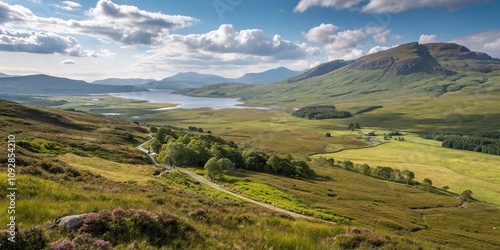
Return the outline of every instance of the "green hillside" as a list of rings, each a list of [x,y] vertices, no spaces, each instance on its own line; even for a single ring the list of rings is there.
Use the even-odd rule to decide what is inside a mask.
[[[368,248],[373,249],[412,249],[461,248],[492,249],[499,245],[497,228],[500,223],[500,210],[493,206],[475,202],[459,209],[460,200],[448,195],[428,192],[402,183],[390,182],[327,165],[315,160],[307,162],[318,176],[312,179],[292,178],[240,169],[216,181],[219,185],[256,200],[317,218],[330,218],[338,223],[333,224],[294,218],[248,203],[203,184],[178,170],[162,175],[163,169],[153,166],[147,156],[133,147],[147,140],[149,133],[144,127],[118,118],[80,112],[26,106],[0,100],[0,133],[3,139],[0,143],[1,148],[8,148],[7,135],[16,135],[16,175],[17,187],[16,220],[19,231],[16,246],[7,242],[8,233],[2,228],[0,249],[48,249],[70,243],[86,250],[94,244],[104,247],[143,249],[322,249]],[[86,219],[82,228],[75,232],[63,229],[50,229],[57,217],[83,213],[97,213]],[[195,132],[176,131],[177,140],[189,145],[206,135]],[[9,198],[2,195],[0,206],[8,208]],[[0,178],[0,187],[5,190],[9,185],[6,178]],[[9,224],[9,216],[0,216],[0,223]],[[202,175],[205,170],[186,166]],[[8,162],[7,155],[2,153],[1,162]],[[1,171],[6,177],[7,169],[5,164]],[[249,151],[248,145],[239,145]],[[213,141],[223,141],[212,136]]]

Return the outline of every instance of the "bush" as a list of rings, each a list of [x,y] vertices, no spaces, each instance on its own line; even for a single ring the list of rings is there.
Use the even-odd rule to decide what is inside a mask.
[[[5,250],[33,250],[44,249],[48,245],[48,241],[42,229],[37,227],[33,227],[21,231],[17,234],[15,240],[16,240],[15,244],[7,239],[12,236],[4,231],[0,232],[0,249]]]
[[[75,238],[80,237],[84,239],[91,237],[95,238],[99,237],[103,242],[92,241],[97,244],[105,247],[109,244],[117,245],[125,243],[130,243],[134,241],[141,241],[145,240],[148,244],[159,248],[166,245],[175,239],[182,238],[186,238],[196,232],[192,227],[186,224],[179,222],[177,218],[173,215],[164,213],[157,215],[144,210],[138,209],[124,210],[120,208],[116,208],[111,212],[107,210],[102,211],[96,214],[88,214],[79,230]],[[100,249],[107,249],[105,248],[97,248]],[[84,242],[91,242],[89,240]]]

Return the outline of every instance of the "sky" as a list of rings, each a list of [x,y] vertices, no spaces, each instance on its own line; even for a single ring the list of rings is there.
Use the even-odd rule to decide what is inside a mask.
[[[304,70],[325,62],[339,59],[350,60],[409,42],[429,43],[436,42],[454,42],[465,46],[474,51],[483,52],[500,59],[500,0],[269,0],[80,0],[66,1],[52,0],[0,0],[0,72],[11,75],[45,74],[89,81],[108,78],[133,78],[160,79],[182,72],[194,72],[231,77],[239,77],[246,73],[260,72],[279,67],[286,67],[293,70]]]

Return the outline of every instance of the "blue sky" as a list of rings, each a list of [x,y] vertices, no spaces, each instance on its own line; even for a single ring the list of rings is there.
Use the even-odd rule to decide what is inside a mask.
[[[500,1],[460,0],[285,0],[281,1],[243,0],[192,0],[188,1],[170,0],[88,0],[84,1],[34,0],[0,0],[0,72],[15,75],[37,74],[41,73],[90,81],[109,77],[128,78],[135,77],[161,79],[179,72],[189,71],[216,74],[228,77],[238,77],[245,73],[262,71],[282,66],[297,70],[306,69],[327,61],[338,59],[350,60],[404,43],[417,41],[421,43],[438,42],[455,42],[466,46],[475,51],[485,52],[495,57],[500,58]]]

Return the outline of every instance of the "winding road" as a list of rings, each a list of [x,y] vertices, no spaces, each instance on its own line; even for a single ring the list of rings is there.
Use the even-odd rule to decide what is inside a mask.
[[[304,215],[287,210],[280,208],[261,202],[257,201],[230,191],[214,183],[209,180],[202,177],[193,172],[183,168],[176,168],[180,171],[190,176],[196,180],[209,186],[215,189],[240,199],[254,204],[276,212],[282,213],[290,216],[294,218],[299,218],[307,220],[323,222],[331,224],[337,224],[337,223],[316,218]],[[153,162],[156,166],[164,167],[166,166],[157,162],[154,157],[150,154],[148,150],[142,146],[148,143],[153,138],[136,147],[138,149],[147,154],[151,158]]]

